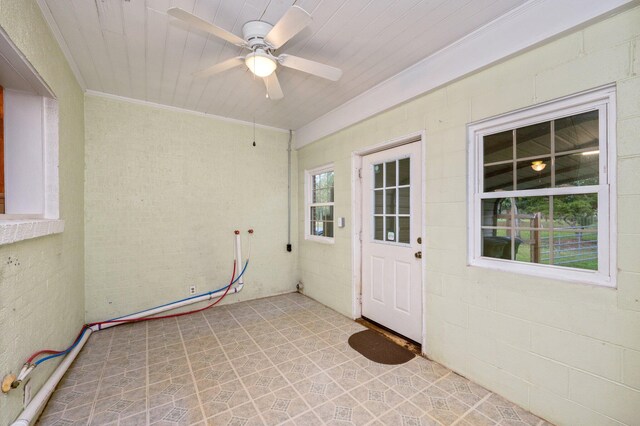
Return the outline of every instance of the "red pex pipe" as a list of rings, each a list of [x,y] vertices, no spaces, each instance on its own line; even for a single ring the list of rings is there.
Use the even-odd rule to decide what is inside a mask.
[[[230,282],[225,291],[216,301],[200,309],[173,314],[153,317],[132,319],[112,320],[91,323],[83,325],[79,333],[72,346],[80,339],[85,329],[97,325],[99,326],[104,324],[113,323],[129,323],[147,321],[179,317],[203,311],[214,306],[224,299],[233,284],[235,278],[237,266],[237,261],[234,260],[232,276]],[[33,354],[28,358],[27,363],[31,364],[35,359],[41,355],[48,354],[59,354],[66,351],[64,350],[58,351],[46,349],[37,352]]]
[[[61,353],[64,351],[59,351],[46,349],[37,352],[33,354],[27,359],[27,363],[31,364],[33,360],[39,356],[45,354],[56,354]],[[85,324],[74,341],[74,344],[81,338],[82,334],[82,332],[86,326]]]
[[[132,319],[120,319],[110,320],[90,323],[85,326],[90,327],[97,325],[99,326],[104,324],[115,323],[122,323],[139,322],[171,318],[179,317],[194,313],[200,312],[210,308],[214,306],[222,300],[228,293],[232,285],[235,278],[237,262],[234,260],[233,272],[230,282],[222,296],[220,296],[218,300],[211,304],[199,309],[190,311],[167,315]]]

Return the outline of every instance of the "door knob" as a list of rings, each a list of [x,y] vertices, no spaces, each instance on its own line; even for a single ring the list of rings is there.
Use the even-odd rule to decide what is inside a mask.
[[[415,257],[419,259],[423,258],[422,257],[422,253],[423,252],[419,251],[415,253]]]

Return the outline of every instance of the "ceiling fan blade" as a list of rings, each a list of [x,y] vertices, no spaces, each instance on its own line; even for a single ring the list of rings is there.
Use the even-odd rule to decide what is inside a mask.
[[[242,46],[246,44],[244,40],[236,35],[202,19],[195,15],[180,8],[175,7],[168,9],[167,13],[171,16],[189,24],[197,28],[213,35],[235,45]]]
[[[290,8],[287,11],[284,15],[269,32],[265,37],[265,40],[275,49],[277,49],[283,45],[308,25],[312,19],[310,15],[303,9],[295,5]]]
[[[203,70],[193,73],[193,76],[197,78],[209,77],[209,76],[220,73],[233,68],[244,64],[244,57],[238,56],[219,63]]]
[[[278,57],[278,62],[283,66],[321,77],[329,80],[336,81],[340,79],[342,75],[342,70],[338,68],[317,62],[286,54],[283,54]]]
[[[273,73],[268,76],[263,78],[268,94],[270,99],[275,100],[283,99],[284,95],[276,74],[274,71]]]

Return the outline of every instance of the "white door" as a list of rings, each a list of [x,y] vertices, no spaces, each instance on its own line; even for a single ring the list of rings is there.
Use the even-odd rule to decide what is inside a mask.
[[[362,315],[396,332],[417,342],[421,342],[422,329],[421,246],[417,241],[421,234],[421,150],[420,141],[364,156],[361,173],[363,202],[362,211]]]

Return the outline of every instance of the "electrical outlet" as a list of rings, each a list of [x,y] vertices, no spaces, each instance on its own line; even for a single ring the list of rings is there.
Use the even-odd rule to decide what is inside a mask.
[[[195,295],[196,293],[196,287],[197,286],[193,285],[189,287],[189,294],[191,295]]]
[[[24,384],[23,405],[25,407],[31,402],[32,396],[31,389],[31,385],[30,381],[28,381]]]

